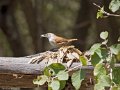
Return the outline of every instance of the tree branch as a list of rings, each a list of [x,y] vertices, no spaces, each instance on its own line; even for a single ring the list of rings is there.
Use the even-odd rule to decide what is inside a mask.
[[[107,12],[103,10],[102,10],[105,15],[109,16],[113,16],[120,17],[120,15],[116,14],[112,14]],[[95,3],[92,4],[96,6],[100,9],[103,7],[101,7]]]

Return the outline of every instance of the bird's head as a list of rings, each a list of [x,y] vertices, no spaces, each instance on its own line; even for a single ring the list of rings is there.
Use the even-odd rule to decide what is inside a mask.
[[[50,38],[55,36],[55,34],[51,33],[45,33],[47,34],[42,34],[41,37],[45,37],[49,39]]]

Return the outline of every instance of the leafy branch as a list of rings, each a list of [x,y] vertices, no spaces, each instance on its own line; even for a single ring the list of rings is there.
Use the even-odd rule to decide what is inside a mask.
[[[120,17],[120,15],[116,14],[112,14],[105,11],[104,9],[105,8],[98,5],[95,3],[92,4],[99,8],[98,12],[97,13],[97,20],[100,16],[100,18],[111,16]],[[107,16],[102,15],[105,14]]]
[[[100,38],[104,40],[102,41],[104,42],[95,44],[90,48],[91,56],[90,54],[91,60],[90,58],[91,62],[91,63],[94,67],[94,75],[96,79],[96,83],[94,89],[97,90],[105,90],[106,87],[108,87],[111,89],[109,90],[114,90],[113,88],[117,88],[116,90],[119,90],[120,80],[118,77],[119,73],[120,75],[120,70],[117,69],[120,69],[118,66],[116,69],[115,64],[115,63],[119,61],[120,59],[120,44],[116,44],[109,46],[107,45],[108,39],[107,40],[108,36],[108,32],[106,30],[105,32],[101,32],[100,37]]]

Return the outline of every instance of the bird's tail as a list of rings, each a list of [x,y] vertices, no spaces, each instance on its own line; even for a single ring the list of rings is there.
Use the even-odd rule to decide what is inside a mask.
[[[67,41],[72,42],[77,40],[79,39],[70,39]]]

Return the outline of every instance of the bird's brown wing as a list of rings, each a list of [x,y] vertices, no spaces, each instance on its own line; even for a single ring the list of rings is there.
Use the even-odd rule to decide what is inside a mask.
[[[60,37],[56,37],[55,42],[56,40],[56,43],[60,45],[64,45],[68,43],[68,39],[67,39]]]
[[[71,42],[78,40],[76,39],[68,39],[60,37],[57,36],[55,40],[58,45],[67,45]]]

